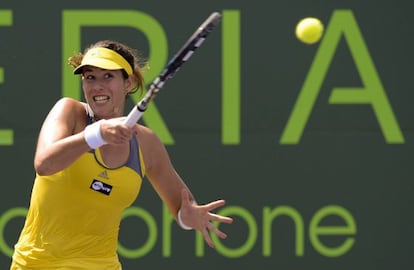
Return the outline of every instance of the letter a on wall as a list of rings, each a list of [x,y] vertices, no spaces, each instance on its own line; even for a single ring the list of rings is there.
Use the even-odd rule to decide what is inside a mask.
[[[387,97],[384,89],[352,11],[348,10],[337,10],[333,14],[326,31],[326,33],[321,43],[292,112],[280,140],[280,144],[296,144],[299,142],[311,113],[320,90],[341,38],[343,36],[349,48],[364,87],[350,87],[344,88],[337,87],[333,89],[329,99],[329,104],[370,104],[372,107],[379,124],[382,132],[387,143],[393,144],[404,143],[404,138]]]

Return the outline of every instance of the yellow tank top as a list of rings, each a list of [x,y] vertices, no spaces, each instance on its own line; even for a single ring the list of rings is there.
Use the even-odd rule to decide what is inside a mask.
[[[134,202],[140,190],[144,172],[143,159],[136,140],[132,140],[129,160],[126,165],[116,169],[109,169],[99,163],[93,151],[84,154],[74,163],[62,171],[50,176],[36,176],[31,198],[30,205],[23,230],[16,245],[11,269],[89,269],[106,269],[117,270],[121,269],[117,254],[118,233],[123,210]]]

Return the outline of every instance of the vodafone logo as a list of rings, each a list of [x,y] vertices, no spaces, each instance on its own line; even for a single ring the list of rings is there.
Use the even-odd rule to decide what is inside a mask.
[[[99,192],[106,195],[110,195],[110,194],[112,190],[112,186],[101,181],[94,179],[91,184],[89,188],[95,191]]]

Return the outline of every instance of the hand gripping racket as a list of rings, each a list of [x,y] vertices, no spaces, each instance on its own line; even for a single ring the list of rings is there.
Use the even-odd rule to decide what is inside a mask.
[[[151,100],[155,97],[164,85],[167,80],[171,79],[180,68],[193,54],[195,50],[201,46],[209,34],[221,20],[221,14],[217,12],[213,12],[200,26],[187,41],[168,63],[160,74],[150,85],[145,95],[133,108],[125,120],[125,124],[131,128],[141,117],[147,108],[147,106]]]

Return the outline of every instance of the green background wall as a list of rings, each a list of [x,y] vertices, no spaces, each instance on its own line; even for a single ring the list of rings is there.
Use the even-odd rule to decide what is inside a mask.
[[[78,95],[80,86],[66,65],[66,50],[87,45],[99,39],[118,39],[136,48],[153,63],[149,74],[156,74],[166,58],[170,58],[204,19],[215,10],[224,14],[222,24],[211,35],[204,45],[168,84],[155,102],[159,114],[149,112],[143,122],[158,129],[161,125],[150,121],[159,115],[172,136],[167,141],[165,131],[160,131],[178,171],[187,182],[201,203],[220,198],[227,199],[227,206],[220,210],[236,219],[233,225],[221,225],[230,237],[223,241],[216,240],[217,250],[208,249],[194,233],[183,231],[163,217],[163,206],[147,182],[131,213],[121,224],[120,243],[125,248],[119,252],[125,269],[149,268],[154,269],[188,267],[203,269],[251,268],[270,269],[408,269],[411,265],[414,217],[413,211],[414,195],[412,153],[414,142],[412,74],[413,44],[412,1],[315,1],[311,0],[267,1],[159,1],[30,1],[10,0],[0,2],[0,156],[1,162],[0,215],[0,269],[8,269],[11,249],[17,238],[29,200],[34,174],[32,162],[39,127],[50,107],[64,94]],[[108,25],[82,26],[79,37],[75,32],[64,33],[65,26],[77,24],[73,19],[63,22],[69,12],[79,11],[96,12],[132,11],[135,15],[146,15],[160,26],[166,43],[150,42],[145,32],[135,27],[114,26],[118,17],[108,15]],[[328,30],[320,43],[307,46],[294,37],[295,24],[307,15],[320,18]],[[348,103],[331,100],[333,94],[347,92],[351,95]],[[298,128],[303,119],[303,133],[294,141],[288,127]],[[358,104],[354,87],[368,96],[365,104]],[[140,212],[149,212],[150,219],[141,218]],[[161,51],[150,51],[157,44]],[[315,93],[314,100],[305,94]],[[145,28],[140,22],[130,23]],[[271,223],[270,212],[276,215]],[[156,225],[148,225],[152,219]]]

